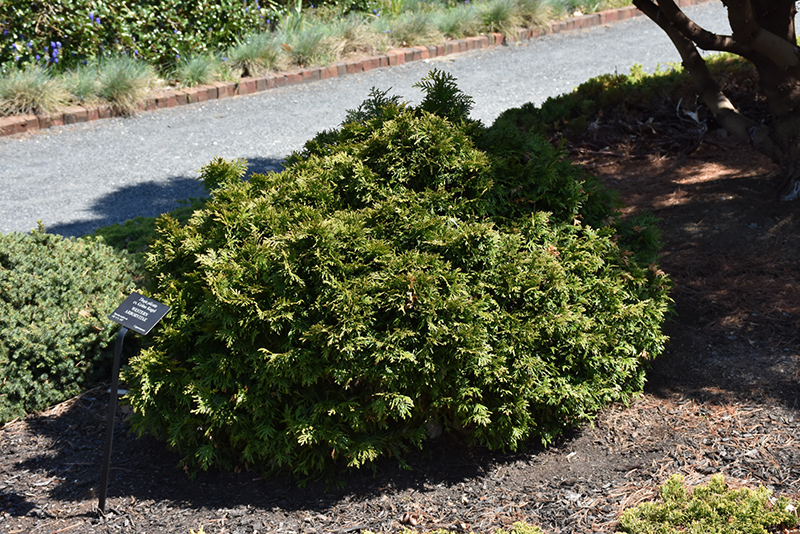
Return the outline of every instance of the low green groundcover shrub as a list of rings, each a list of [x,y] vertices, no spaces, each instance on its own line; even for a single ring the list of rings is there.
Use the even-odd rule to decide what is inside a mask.
[[[201,173],[212,198],[183,225],[163,216],[148,261],[156,298],[172,307],[172,314],[153,338],[153,345],[132,360],[127,376],[135,429],[151,432],[179,451],[189,469],[254,467],[268,472],[286,468],[298,476],[317,475],[330,468],[362,466],[384,456],[399,457],[443,430],[461,433],[471,444],[513,450],[533,437],[547,444],[566,428],[588,419],[605,405],[641,389],[644,380],[643,363],[661,353],[665,339],[660,330],[669,303],[666,276],[626,247],[614,224],[613,204],[586,174],[540,138],[513,139],[465,118],[472,101],[460,93],[449,76],[435,71],[420,85],[427,95],[418,108],[406,106],[378,91],[337,130],[322,133],[288,159],[286,171],[243,178],[247,163],[214,159]]]
[[[662,502],[648,502],[625,511],[620,519],[620,530],[630,534],[766,534],[770,532],[781,532],[798,524],[797,509],[798,503],[794,503],[785,498],[772,499],[770,491],[762,486],[755,490],[744,488],[737,490],[729,489],[720,473],[711,477],[707,485],[697,486],[691,493],[683,484],[683,476],[673,475],[661,488]]]
[[[78,393],[108,367],[108,354],[105,350],[116,333],[107,317],[134,286],[131,266],[126,255],[117,252],[95,239],[68,239],[45,233],[41,228],[29,234],[13,233],[0,236],[0,423],[52,405]]]

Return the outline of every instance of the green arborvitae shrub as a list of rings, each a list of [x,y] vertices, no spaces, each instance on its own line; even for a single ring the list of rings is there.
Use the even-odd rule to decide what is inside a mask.
[[[632,534],[683,534],[767,534],[771,532],[785,532],[798,525],[797,504],[785,498],[772,499],[770,491],[762,486],[755,490],[744,488],[736,490],[728,488],[721,473],[711,477],[708,484],[696,487],[690,492],[683,484],[683,476],[674,474],[661,488],[662,502],[647,502],[625,511],[620,518],[620,531]]]
[[[153,345],[132,360],[127,375],[135,429],[152,433],[179,451],[190,468],[253,466],[266,471],[287,469],[300,476],[319,474],[332,467],[359,467],[383,456],[397,456],[422,445],[429,432],[441,427],[464,435],[471,444],[513,450],[532,437],[549,444],[562,430],[592,417],[601,407],[643,387],[643,363],[661,352],[665,339],[659,329],[668,307],[665,276],[619,247],[613,225],[587,225],[579,199],[557,215],[539,209],[547,202],[521,202],[528,192],[508,193],[511,176],[496,177],[510,168],[508,147],[475,146],[485,129],[459,114],[466,100],[456,94],[451,106],[437,104],[440,115],[403,105],[376,90],[376,102],[364,104],[339,130],[324,132],[288,159],[286,171],[242,179],[247,163],[213,160],[201,173],[212,198],[183,225],[166,216],[159,221],[161,235],[147,256],[156,298],[172,306],[172,315],[153,339]],[[524,155],[542,169],[561,169],[575,180],[585,181],[551,146],[531,139]],[[446,94],[448,77],[434,74],[427,96]],[[524,188],[533,187],[534,175],[519,179]]]
[[[77,394],[103,370],[108,370],[109,355],[106,351],[116,332],[107,316],[127,295],[134,285],[130,264],[126,255],[117,252],[95,239],[65,239],[38,229],[29,234],[12,233],[0,236],[0,423],[47,407]]]

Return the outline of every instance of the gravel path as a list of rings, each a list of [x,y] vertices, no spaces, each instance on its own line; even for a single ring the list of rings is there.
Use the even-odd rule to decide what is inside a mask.
[[[216,157],[249,159],[253,171],[278,169],[283,158],[321,130],[338,126],[348,109],[356,108],[367,96],[370,88],[388,89],[411,102],[419,100],[420,91],[412,87],[434,67],[454,74],[462,90],[476,99],[472,116],[489,124],[504,110],[531,101],[537,103],[568,91],[592,76],[612,72],[627,72],[636,62],[651,72],[657,65],[680,60],[666,36],[649,20],[643,17],[608,26],[543,37],[515,46],[506,46],[268,91],[254,95],[140,114],[133,118],[118,118],[55,128],[20,137],[0,138],[0,233],[31,230],[41,220],[49,232],[78,237],[97,228],[141,215],[156,215],[177,207],[179,200],[203,195],[197,179],[198,169]],[[685,9],[692,18],[712,31],[727,31],[725,9],[718,1]]]

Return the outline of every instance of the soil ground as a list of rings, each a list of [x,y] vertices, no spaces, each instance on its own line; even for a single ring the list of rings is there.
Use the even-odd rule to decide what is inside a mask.
[[[765,485],[777,494],[797,499],[800,491],[800,225],[797,205],[777,201],[774,167],[762,157],[709,131],[699,141],[666,148],[664,138],[639,132],[571,143],[570,154],[620,192],[629,213],[650,209],[661,220],[664,248],[661,266],[674,280],[675,317],[665,327],[672,340],[667,353],[652,364],[645,392],[627,405],[610,406],[593,422],[563,437],[555,446],[507,455],[467,449],[450,437],[433,441],[427,453],[410,459],[411,470],[401,470],[392,462],[381,463],[376,474],[358,473],[342,478],[342,489],[312,483],[300,489],[290,480],[260,478],[252,473],[208,473],[191,480],[176,467],[178,459],[157,442],[129,434],[120,408],[106,514],[98,516],[96,486],[100,471],[107,396],[103,389],[91,391],[41,414],[8,424],[0,430],[0,533],[180,532],[203,529],[206,534],[301,533],[397,532],[410,527],[422,532],[444,527],[459,532],[487,532],[523,519],[549,533],[613,532],[622,509],[656,497],[658,486],[674,473],[682,473],[690,484],[705,482],[713,473],[722,473],[731,487]],[[645,129],[656,133],[658,121]]]

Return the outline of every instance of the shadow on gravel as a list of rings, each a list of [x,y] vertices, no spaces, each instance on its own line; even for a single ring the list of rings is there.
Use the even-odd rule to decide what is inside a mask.
[[[183,177],[171,177],[167,183],[147,182],[125,187],[96,199],[91,208],[92,218],[46,227],[47,232],[67,237],[80,236],[89,234],[101,227],[124,222],[139,216],[150,217],[157,216],[180,207],[181,200],[206,196],[201,183],[194,179]]]
[[[45,227],[48,232],[68,237],[77,237],[90,234],[99,228],[114,224],[118,224],[137,217],[155,217],[180,207],[182,201],[207,196],[201,182],[192,178],[178,176],[170,178],[167,183],[147,182],[125,187],[97,199],[91,207],[92,218]],[[255,173],[279,172],[283,170],[283,161],[275,158],[246,158],[248,162],[248,176]]]

